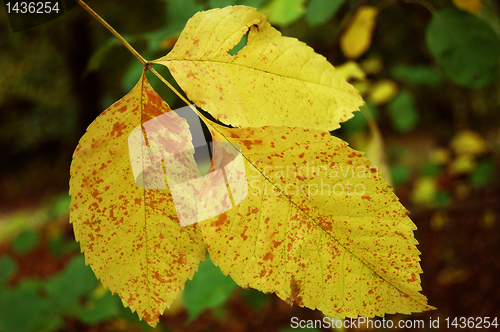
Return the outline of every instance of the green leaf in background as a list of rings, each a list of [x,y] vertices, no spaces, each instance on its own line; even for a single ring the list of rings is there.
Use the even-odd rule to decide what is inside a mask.
[[[0,287],[1,287],[17,272],[18,268],[16,261],[12,258],[8,256],[3,256],[1,257],[0,258]]]
[[[178,36],[184,27],[187,21],[196,13],[205,9],[204,6],[193,0],[163,0],[166,4],[165,19],[166,25],[162,28],[156,31],[144,35],[148,41],[148,52],[157,52],[164,47],[161,45],[168,39]],[[149,58],[149,54],[141,53],[145,58]],[[130,38],[123,37],[130,42]]]
[[[246,0],[242,1],[230,0],[209,0],[208,4],[210,8],[221,8],[232,5],[243,5],[256,8],[258,8],[267,0]]]
[[[341,125],[343,129],[350,133],[354,133],[361,132],[365,130],[367,126],[367,121],[365,116],[360,112],[354,112],[354,117],[350,119],[346,122]]]
[[[210,8],[222,8],[228,6],[234,5],[235,4],[235,0],[209,0],[208,4]]]
[[[48,303],[35,291],[28,288],[20,288],[13,290],[6,290],[0,294],[0,331],[5,332],[25,332],[38,331],[37,326],[40,326],[45,314],[48,309]]]
[[[218,267],[213,264],[207,253],[207,259],[199,265],[198,271],[191,280],[186,283],[183,295],[184,303],[189,315],[190,319],[194,318],[206,309],[211,308],[215,308],[223,304],[237,287],[237,285],[230,277],[223,274]]]
[[[57,234],[50,235],[46,244],[47,248],[55,257],[59,257],[66,254],[73,252],[79,252],[79,248],[80,248],[79,244],[75,241],[71,241],[66,239],[62,233],[55,233]]]
[[[435,207],[440,208],[445,208],[449,206],[451,204],[452,200],[450,194],[445,191],[441,190],[439,190],[436,192],[435,199]]]
[[[476,188],[481,188],[485,187],[489,184],[492,184],[492,181],[495,177],[495,167],[493,163],[489,160],[484,160],[479,163],[476,167],[471,175],[470,181],[472,186]]]
[[[350,133],[354,133],[364,131],[368,124],[366,117],[363,113],[365,112],[372,115],[376,119],[378,116],[378,112],[375,106],[368,102],[365,105],[361,106],[359,112],[354,112],[354,117],[345,122],[341,125],[343,129]]]
[[[68,195],[64,194],[57,197],[53,203],[50,209],[50,213],[54,218],[58,218],[64,216],[69,215],[69,209],[71,201],[71,197]]]
[[[255,8],[259,8],[266,0],[244,0],[238,3],[238,4],[247,6]]]
[[[139,77],[144,69],[144,66],[139,62],[133,62],[128,68],[123,76],[122,81],[122,86],[123,90],[128,91],[132,89],[137,83],[137,79],[136,79],[139,74]]]
[[[419,85],[424,85],[434,87],[436,87],[442,84],[442,79],[438,72],[433,68],[429,66],[421,65],[416,66],[402,65],[396,65],[391,71],[392,76],[396,79],[410,84]]]
[[[167,21],[171,27],[182,30],[188,20],[196,13],[204,10],[204,7],[193,0],[168,0],[167,3]]]
[[[229,49],[229,54],[233,56],[234,55],[240,51],[241,49],[247,45],[248,37],[248,31],[241,39],[239,43],[236,45],[230,50]]]
[[[92,291],[97,286],[98,281],[90,267],[85,265],[85,261],[83,255],[77,255],[68,264],[62,273],[51,278],[46,284],[46,290],[55,307],[61,312],[75,315],[79,313],[80,309],[80,297]]]
[[[122,307],[122,303],[118,295],[112,295],[110,291],[106,289],[106,294],[100,298],[90,301],[86,304],[84,309],[80,313],[80,319],[85,323],[90,325],[99,323],[114,318],[118,316]]]
[[[12,251],[17,254],[26,254],[30,252],[37,246],[40,241],[40,236],[37,232],[33,231],[24,231],[16,237],[12,244]]]
[[[273,0],[259,11],[267,15],[268,15],[268,20],[271,24],[281,26],[286,26],[294,22],[300,18],[304,14],[306,10],[304,7],[304,0]]]
[[[419,114],[415,104],[414,97],[409,91],[403,90],[388,104],[388,112],[393,128],[399,132],[404,133],[409,132],[414,129],[418,122],[419,118]]]
[[[311,0],[308,5],[306,17],[307,23],[311,26],[319,25],[324,23],[331,19],[331,18],[345,2],[345,0]]]
[[[242,292],[242,296],[246,303],[250,305],[255,308],[260,308],[265,305],[264,304],[268,302],[269,298],[269,295],[254,289],[249,289]]]
[[[499,61],[500,55],[500,42],[499,38],[487,22],[470,13],[453,8],[447,8],[436,13],[432,19],[426,31],[426,39],[429,50],[443,69],[446,75],[458,84],[468,87],[481,87],[498,80],[500,69]]]
[[[422,176],[426,177],[437,178],[441,172],[442,171],[441,166],[433,162],[427,162],[422,165],[420,172]]]
[[[407,166],[405,165],[398,164],[391,167],[391,176],[393,183],[395,187],[406,184],[410,178],[411,173],[411,169]]]

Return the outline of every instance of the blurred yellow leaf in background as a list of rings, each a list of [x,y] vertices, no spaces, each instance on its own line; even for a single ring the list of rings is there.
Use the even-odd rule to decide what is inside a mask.
[[[371,56],[366,59],[360,62],[360,64],[365,73],[369,75],[373,74],[374,75],[378,74],[384,69],[384,65],[380,57],[376,56]]]
[[[461,154],[455,159],[453,161],[450,166],[450,171],[454,174],[458,174],[458,175],[471,173],[474,169],[476,167],[476,163],[475,159],[472,155],[468,154]]]
[[[429,177],[421,177],[416,180],[413,191],[411,199],[414,204],[419,205],[430,205],[435,201],[435,197],[437,192],[437,188],[436,179]]]
[[[481,154],[487,152],[488,148],[486,142],[480,135],[475,132],[468,130],[462,130],[455,135],[450,144],[455,153],[459,155],[462,154],[467,154],[476,155]]]
[[[343,53],[346,57],[355,59],[359,57],[367,51],[371,43],[372,34],[375,24],[375,20],[378,13],[377,8],[370,6],[363,6],[359,8],[352,21],[351,24],[341,37],[340,42],[340,46]]]
[[[372,104],[376,106],[384,104],[392,100],[398,92],[398,87],[395,81],[387,79],[383,79],[378,81],[372,85],[368,99]]]
[[[339,75],[348,81],[353,79],[358,80],[364,80],[366,77],[366,75],[362,68],[361,68],[359,64],[354,61],[350,60],[351,61],[348,61],[343,64],[336,67],[337,73]]]
[[[452,0],[456,7],[462,10],[467,11],[473,14],[478,14],[480,10],[481,4],[481,0]]]

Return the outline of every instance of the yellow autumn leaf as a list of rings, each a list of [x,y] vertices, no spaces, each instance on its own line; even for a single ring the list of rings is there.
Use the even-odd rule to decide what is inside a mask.
[[[340,38],[340,47],[343,53],[346,57],[355,59],[359,57],[367,51],[371,43],[372,34],[375,24],[375,20],[378,13],[377,8],[370,6],[362,6],[357,11],[350,25]]]
[[[456,7],[460,9],[465,11],[469,11],[471,13],[476,15],[479,13],[481,5],[481,0],[452,0]]]
[[[232,6],[197,13],[188,22],[172,51],[165,56],[152,62],[167,66],[175,79],[193,102],[222,122],[237,127],[256,127],[268,125],[283,126],[296,126],[326,130],[338,129],[340,123],[352,117],[352,112],[357,110],[363,103],[359,93],[341,77],[337,74],[334,67],[322,56],[314,52],[312,48],[293,38],[284,37],[266,21],[266,16],[252,8],[244,6]],[[233,56],[228,53],[247,32],[249,31],[247,45]]]
[[[237,207],[200,224],[212,261],[243,288],[254,288],[266,293],[273,292],[289,303],[321,310],[325,315],[347,317],[383,315],[397,312],[406,314],[433,309],[421,293],[419,255],[413,233],[416,228],[392,190],[378,174],[377,169],[360,153],[349,148],[345,142],[325,132],[301,128],[271,127],[231,129],[211,124],[213,141],[228,141],[239,146],[244,157],[248,180],[248,195]]]
[[[73,225],[76,239],[80,244],[86,260],[102,283],[114,293],[118,293],[124,305],[129,307],[150,325],[155,326],[166,307],[170,305],[187,280],[193,277],[200,261],[205,259],[205,245],[196,224],[181,228],[171,193],[164,181],[162,165],[147,164],[151,151],[138,143],[145,140],[143,133],[149,120],[154,120],[150,124],[157,126],[159,115],[174,115],[170,108],[150,86],[144,72],[139,82],[129,93],[106,110],[89,126],[74,153],[71,168],[70,193],[72,197],[70,212],[70,221]],[[174,135],[169,146],[181,145],[187,148],[191,145],[189,128],[180,117],[169,117],[176,124],[169,134]],[[149,136],[148,149],[154,137]],[[153,189],[152,183],[163,189]],[[189,151],[182,157],[189,158]],[[136,175],[137,165],[141,171]]]

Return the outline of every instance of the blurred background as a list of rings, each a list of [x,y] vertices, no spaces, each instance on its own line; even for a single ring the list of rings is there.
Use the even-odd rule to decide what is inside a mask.
[[[252,5],[267,14],[270,22],[284,34],[302,40],[328,59],[361,93],[367,105],[333,134],[347,141],[354,148],[363,151],[382,171],[418,227],[415,235],[420,243],[423,293],[437,310],[415,315],[386,315],[387,320],[440,318],[440,327],[444,330],[446,317],[500,317],[500,183],[498,173],[500,162],[500,6],[495,0],[381,0],[193,0],[101,1],[89,0],[88,4],[122,35],[149,61],[169,53],[188,19],[198,11],[235,4]],[[101,287],[90,268],[86,267],[68,220],[70,198],[68,194],[69,169],[73,151],[88,125],[104,110],[127,93],[139,80],[142,66],[105,28],[77,5],[66,14],[50,22],[13,34],[5,9],[0,10],[0,332],[63,331],[153,331],[122,305],[120,299]],[[321,312],[288,305],[275,296],[241,289],[207,259],[179,298],[160,320],[157,331],[290,331],[291,316],[301,319],[322,319]],[[152,75],[147,79],[173,109],[185,106],[170,90]],[[158,65],[157,70],[174,83],[167,70]],[[325,331],[329,329],[313,328],[308,331]]]

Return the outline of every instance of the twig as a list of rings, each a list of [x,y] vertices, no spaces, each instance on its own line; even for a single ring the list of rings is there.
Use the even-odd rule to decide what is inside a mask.
[[[148,64],[148,61],[145,60],[127,41],[115,30],[103,19],[84,2],[80,0],[77,0],[78,4],[83,8],[95,18],[121,42],[140,62],[144,65]]]

